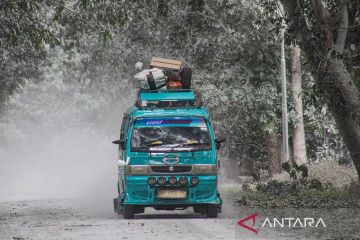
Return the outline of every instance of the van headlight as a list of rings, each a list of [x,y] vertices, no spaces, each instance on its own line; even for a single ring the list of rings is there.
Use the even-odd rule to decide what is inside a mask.
[[[216,175],[217,173],[217,165],[215,164],[195,164],[194,171],[196,176],[197,175]]]
[[[148,175],[149,171],[149,169],[148,165],[126,165],[125,172],[126,175]]]

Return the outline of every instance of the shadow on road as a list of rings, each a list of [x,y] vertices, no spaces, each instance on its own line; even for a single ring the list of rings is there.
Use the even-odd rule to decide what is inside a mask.
[[[206,218],[206,216],[197,214],[187,214],[175,213],[177,214],[172,213],[170,214],[143,214],[135,215],[134,219],[197,219]]]

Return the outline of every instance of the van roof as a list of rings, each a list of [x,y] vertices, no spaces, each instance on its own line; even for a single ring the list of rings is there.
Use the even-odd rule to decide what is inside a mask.
[[[137,104],[127,110],[127,114],[132,116],[135,120],[136,118],[159,117],[201,117],[208,118],[209,114],[207,110],[203,107],[198,107],[196,103],[196,96],[193,90],[189,89],[163,90],[139,90],[138,95]]]
[[[196,100],[195,93],[191,90],[182,90],[176,89],[178,90],[143,90],[139,91],[138,95],[138,99],[142,101],[161,101],[159,100],[168,101],[194,101]]]
[[[128,109],[126,113],[130,115],[135,119],[137,118],[158,117],[201,117],[208,118],[209,114],[207,110],[203,107],[199,108],[158,108],[149,109],[149,108],[144,109],[140,109],[136,107],[132,107]]]

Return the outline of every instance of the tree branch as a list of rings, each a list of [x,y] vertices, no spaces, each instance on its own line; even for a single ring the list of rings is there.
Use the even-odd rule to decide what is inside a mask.
[[[297,2],[296,0],[280,0],[284,8],[285,12],[285,14],[289,20],[288,24],[290,28],[294,30],[294,36],[297,42],[304,51],[310,51],[313,53],[314,49],[318,49],[318,44],[317,42],[309,41],[308,35],[309,37],[312,33],[308,27],[307,22],[304,16],[300,11],[300,7]],[[313,55],[308,55],[308,57],[313,58],[317,58],[319,54],[311,54]]]
[[[360,23],[359,25],[355,25],[344,28],[345,29],[351,29],[360,27]]]
[[[334,15],[331,20],[331,27],[336,27],[341,20],[342,22],[344,15],[344,11],[346,10],[347,12],[347,0],[337,0],[339,1],[338,6],[338,10]]]
[[[337,34],[336,43],[334,48],[337,53],[341,55],[343,54],[346,40],[348,28],[348,12],[346,6],[342,13],[342,16],[339,28],[338,27]]]
[[[231,34],[233,31],[226,26],[225,25],[222,20],[218,17],[214,17],[213,19],[218,22],[221,27],[228,33]],[[216,16],[215,12],[206,4],[205,3],[205,8],[212,14],[215,16]],[[204,14],[198,13],[200,14],[204,16],[210,17]]]
[[[326,10],[322,2],[322,0],[312,0],[313,10],[315,17],[316,17],[319,24],[320,28],[323,32],[324,36],[324,44],[325,50],[327,53],[329,49],[333,49],[333,33],[332,33],[330,25],[331,25],[332,19],[329,12]]]

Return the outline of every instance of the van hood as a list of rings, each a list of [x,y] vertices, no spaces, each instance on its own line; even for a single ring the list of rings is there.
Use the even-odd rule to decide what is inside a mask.
[[[195,151],[193,152],[175,152],[161,153],[155,152],[157,153],[151,152],[152,153],[146,152],[130,152],[130,158],[128,164],[133,165],[161,165],[166,164],[163,158],[170,158],[167,164],[216,164],[216,157],[214,157],[212,151]],[[178,156],[178,162],[175,160]]]

